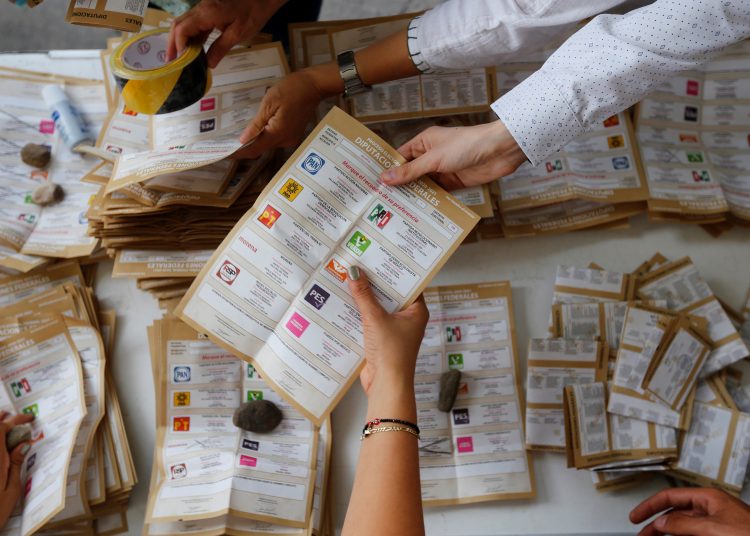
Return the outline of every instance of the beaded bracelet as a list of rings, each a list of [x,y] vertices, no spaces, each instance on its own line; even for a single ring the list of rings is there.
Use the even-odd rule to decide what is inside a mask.
[[[364,435],[367,430],[380,425],[382,423],[390,423],[402,425],[410,428],[418,435],[420,434],[420,430],[417,425],[408,421],[398,419],[380,418],[376,418],[371,421],[366,422],[363,428],[362,432]]]
[[[420,436],[413,428],[406,426],[383,426],[379,427],[373,427],[365,429],[360,439],[363,440],[373,434],[382,432],[401,431],[406,432],[414,436],[419,440]]]

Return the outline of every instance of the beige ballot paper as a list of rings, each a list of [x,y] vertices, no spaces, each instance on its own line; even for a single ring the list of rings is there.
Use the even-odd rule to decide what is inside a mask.
[[[613,383],[610,390],[607,410],[612,413],[675,428],[687,429],[689,421],[688,416],[690,409],[689,404],[680,411],[663,402],[642,387],[648,370],[666,335],[673,317],[667,314],[636,306],[628,308],[616,360]],[[678,388],[683,392],[681,384]]]
[[[647,299],[665,299],[670,310],[688,314],[705,319],[708,323],[708,334],[714,348],[700,372],[700,377],[705,377],[748,356],[750,351],[725,311],[689,257],[686,257],[663,266],[657,270],[645,275],[639,282],[638,295]]]
[[[272,179],[250,211],[238,223],[210,259],[177,309],[176,314],[220,345],[256,365],[267,382],[301,412],[318,424],[329,414],[357,376],[363,359],[361,319],[348,291],[347,268],[356,264],[366,270],[380,302],[389,311],[396,311],[413,302],[479,220],[476,215],[426,177],[401,188],[388,187],[377,180],[382,171],[405,161],[394,149],[340,109],[333,109]]]
[[[70,0],[65,20],[74,24],[110,28],[127,32],[138,32],[141,28],[148,4],[148,0]]]
[[[535,481],[530,454],[524,450],[523,427],[523,399],[516,345],[511,290],[509,282],[436,287],[425,290],[425,298],[431,315],[418,358],[415,382],[419,425],[421,432],[419,452],[422,496],[425,507],[535,497]],[[442,412],[438,408],[441,374],[449,370],[459,370],[461,374],[458,396],[450,412]]]
[[[158,322],[154,330],[154,341],[160,385],[157,414],[157,444],[156,461],[159,483],[151,492],[146,519],[147,523],[197,520],[231,514],[239,517],[303,528],[309,520],[315,478],[317,435],[314,425],[288,405],[261,380],[253,367],[217,346],[182,322],[173,320]],[[244,431],[233,425],[233,414],[243,401],[271,400],[279,406],[285,417],[274,431],[263,435]]]
[[[212,255],[213,250],[172,250],[122,249],[117,251],[112,273],[112,277],[165,278],[163,277],[180,278],[195,277],[200,271]]]
[[[673,466],[676,476],[702,486],[717,486],[735,495],[739,495],[742,490],[750,459],[750,415],[730,408],[724,408],[696,402],[692,417],[692,422],[689,430],[683,439],[679,458]]]
[[[632,468],[639,465],[653,465],[677,457],[677,435],[675,429],[627,417],[607,413],[607,384],[602,382],[587,384],[575,384],[566,386],[564,392],[566,447],[569,467],[580,469],[598,469],[609,470],[627,467]]]
[[[351,115],[364,122],[389,121],[390,120],[488,111],[492,99],[490,71],[484,67],[439,73],[422,74],[404,79],[375,85],[372,90],[352,97],[349,101]],[[359,50],[381,39],[407,28],[414,14],[408,14],[372,20],[355,21],[350,25],[339,25],[329,28],[331,49],[335,55],[350,50]]]
[[[12,413],[30,413],[35,415],[32,434],[33,444],[23,463],[21,478],[24,495],[8,522],[0,531],[3,536],[33,534],[64,508],[66,501],[66,480],[79,429],[86,413],[81,361],[61,316],[58,321],[36,331],[30,330],[0,342],[0,366],[4,388],[0,393],[0,409]]]
[[[590,339],[573,339],[555,338],[553,339],[531,339],[529,343],[527,375],[526,408],[525,418],[526,428],[526,448],[530,450],[541,450],[565,452],[564,407],[563,395],[565,386],[575,384],[586,384],[607,380],[608,349],[604,343]]]
[[[150,118],[150,150],[123,153],[118,156],[105,193],[110,193],[158,176],[194,170],[223,160],[242,147],[238,137],[257,109],[266,90],[289,72],[281,43],[272,43],[247,49],[241,49],[230,53],[216,70],[211,91],[197,103],[183,110]]]

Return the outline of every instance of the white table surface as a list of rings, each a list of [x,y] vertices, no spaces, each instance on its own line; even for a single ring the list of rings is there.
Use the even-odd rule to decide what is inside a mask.
[[[672,259],[690,255],[716,294],[735,307],[741,307],[750,283],[750,229],[737,228],[716,240],[698,227],[690,225],[649,225],[643,217],[636,219],[631,229],[623,231],[596,231],[527,239],[488,241],[462,246],[437,277],[434,284],[448,284],[506,280],[512,281],[518,344],[524,377],[527,339],[545,336],[556,264],[586,265],[593,260],[611,270],[629,271],[658,250]],[[627,518],[628,511],[643,498],[667,485],[663,478],[631,490],[605,494],[595,492],[588,472],[566,469],[563,455],[534,454],[537,489],[536,500],[461,506],[426,510],[426,525],[429,536],[546,534],[551,535],[611,535],[636,533]],[[154,396],[145,326],[162,316],[150,294],[138,290],[132,280],[110,278],[111,263],[101,264],[97,279],[97,295],[103,307],[116,309],[118,316],[116,350],[107,363],[113,370],[140,481],[133,494],[128,515],[131,535],[140,535],[144,517],[155,436]],[[341,527],[352,484],[359,446],[359,433],[365,413],[365,397],[356,383],[333,414],[334,441],[332,467],[334,509],[337,527]],[[94,52],[82,50],[27,54],[0,54],[0,65],[100,79],[101,70],[93,60]],[[744,499],[750,502],[750,489],[745,489]]]
[[[556,264],[560,263],[584,266],[593,261],[613,270],[629,271],[658,250],[672,259],[690,255],[716,294],[735,307],[742,305],[750,283],[750,229],[737,228],[716,240],[696,226],[651,225],[638,217],[630,230],[589,232],[525,239],[488,241],[462,246],[436,278],[435,284],[471,283],[485,281],[508,280],[512,281],[518,344],[524,372],[528,338],[545,336]],[[633,534],[637,531],[629,523],[627,513],[637,502],[666,485],[663,479],[626,491],[604,494],[595,492],[588,472],[566,469],[563,455],[534,454],[538,495],[535,500],[428,509],[426,513],[427,533],[431,535],[595,534],[600,535]],[[118,314],[116,350],[109,363],[113,368],[140,482],[134,492],[129,513],[130,535],[139,534],[143,521],[155,435],[154,398],[145,327],[160,316],[156,303],[147,293],[137,290],[132,280],[110,279],[111,262],[100,265],[96,290],[103,307],[116,309]],[[332,467],[334,509],[337,526],[342,524],[352,483],[359,446],[358,432],[365,414],[365,399],[358,382],[342,401],[333,417],[334,441]],[[750,499],[749,489],[743,497]]]

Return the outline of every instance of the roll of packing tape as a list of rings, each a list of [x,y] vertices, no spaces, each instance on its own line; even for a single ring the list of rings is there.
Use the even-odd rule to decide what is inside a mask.
[[[111,56],[111,65],[113,74],[120,88],[124,101],[128,107],[137,112],[147,114],[163,114],[183,109],[197,102],[209,91],[211,84],[211,77],[205,53],[200,44],[191,44],[172,62],[165,62],[168,39],[168,30],[160,29],[138,34],[122,43]]]

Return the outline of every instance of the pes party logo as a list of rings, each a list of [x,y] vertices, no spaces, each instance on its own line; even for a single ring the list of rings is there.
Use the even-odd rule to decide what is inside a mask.
[[[234,282],[238,276],[240,272],[240,268],[228,260],[224,260],[224,261],[216,273],[216,276],[222,281],[231,286]]]
[[[308,292],[305,297],[305,301],[314,307],[319,310],[324,306],[331,294],[329,293],[316,284],[311,288]]]
[[[302,169],[312,175],[317,174],[324,165],[325,161],[321,156],[313,152],[312,152],[306,156],[301,165]]]
[[[170,469],[171,479],[174,480],[186,478],[188,474],[186,464],[182,463],[176,464],[171,466]]]
[[[205,119],[200,121],[199,128],[200,133],[210,132],[215,130],[216,124],[216,118],[211,118],[209,119]]]

